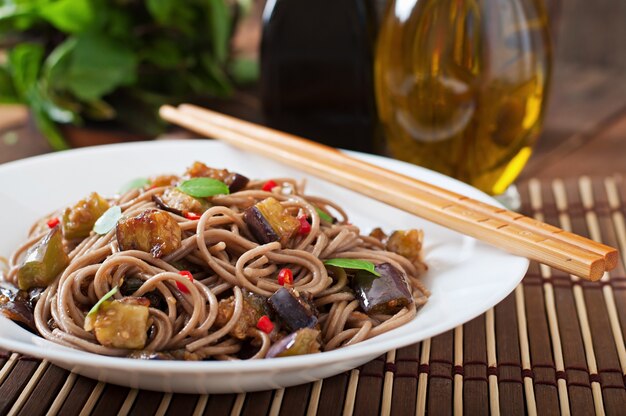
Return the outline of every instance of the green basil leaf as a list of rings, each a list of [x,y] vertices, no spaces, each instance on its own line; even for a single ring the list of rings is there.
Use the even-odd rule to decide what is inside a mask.
[[[118,286],[115,286],[115,287],[105,294],[91,309],[88,313],[87,316],[92,316],[96,314],[102,304],[113,296],[118,290]]]
[[[369,272],[376,276],[380,276],[380,273],[375,270],[375,265],[371,262],[363,260],[356,259],[340,258],[334,258],[332,259],[325,260],[322,262],[326,265],[340,267],[346,269],[364,270]]]
[[[40,16],[62,32],[69,33],[75,33],[85,31],[92,25],[94,18],[94,11],[92,6],[90,0],[59,0],[52,2],[48,2],[41,7],[39,11]]]
[[[334,218],[319,208],[317,207],[315,207],[315,209],[319,216],[321,220],[331,223],[335,222],[334,221]]]
[[[136,178],[122,186],[119,192],[121,194],[123,194],[133,189],[136,189],[145,187],[145,186],[150,184],[150,183],[149,179],[145,178]]]
[[[122,213],[120,206],[112,206],[106,211],[101,215],[95,223],[93,229],[96,233],[102,235],[106,234],[114,228],[121,217]]]
[[[193,197],[201,198],[225,194],[229,194],[229,189],[226,184],[218,180],[210,178],[192,178],[181,183],[178,187],[179,190]]]

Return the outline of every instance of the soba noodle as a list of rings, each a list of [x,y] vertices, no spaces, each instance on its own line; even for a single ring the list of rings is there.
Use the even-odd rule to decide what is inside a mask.
[[[152,305],[149,309],[149,334],[144,351],[176,351],[175,356],[184,359],[238,359],[245,348],[254,349],[245,358],[263,358],[272,344],[286,333],[268,333],[252,326],[245,341],[229,335],[242,316],[247,292],[269,298],[280,287],[275,276],[280,268],[287,267],[293,271],[293,290],[310,295],[319,312],[320,343],[325,351],[354,344],[393,329],[413,319],[419,306],[425,302],[429,293],[419,279],[425,268],[422,264],[388,250],[380,239],[361,234],[358,227],[350,223],[344,210],[333,202],[323,198],[305,195],[301,184],[290,178],[273,178],[278,186],[268,192],[261,189],[265,181],[251,181],[244,189],[229,195],[220,195],[210,198],[212,206],[196,220],[168,212],[182,229],[182,244],[175,251],[161,258],[140,250],[121,250],[116,237],[115,228],[104,235],[91,234],[83,239],[66,242],[70,263],[41,294],[34,310],[35,327],[44,338],[69,347],[109,356],[128,356],[131,350],[100,345],[93,332],[85,330],[86,313],[103,296],[130,276],[141,279],[144,283],[130,296],[141,297],[154,290],[163,298],[166,307],[159,309]],[[361,259],[375,264],[388,263],[402,272],[411,289],[414,301],[393,315],[368,315],[362,311],[345,275],[333,279],[322,261],[331,258]],[[244,209],[271,196],[294,216],[304,213],[310,222],[310,232],[294,237],[284,248],[280,242],[258,243],[243,218]],[[153,196],[162,194],[167,187],[145,187],[129,191],[107,201],[120,207],[124,217],[132,217],[148,209],[161,209],[153,200]],[[27,241],[12,254],[5,279],[17,286],[17,272],[26,252],[48,232],[45,223],[48,218],[61,215],[59,211],[35,224]],[[217,325],[220,300],[232,297],[234,304],[231,317],[221,326]],[[179,273],[181,263],[195,267],[193,282]],[[319,209],[337,216],[335,224],[320,220]],[[122,299],[122,294],[117,292],[112,299]]]

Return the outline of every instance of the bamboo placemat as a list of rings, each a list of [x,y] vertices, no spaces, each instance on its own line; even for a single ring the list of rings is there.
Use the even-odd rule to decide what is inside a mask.
[[[0,350],[0,414],[39,415],[108,415],[112,414],[233,415],[376,415],[452,414],[457,415],[588,414],[626,415],[626,352],[624,338],[626,331],[626,272],[624,258],[626,251],[626,182],[620,175],[605,178],[541,181],[533,180],[519,185],[526,214],[619,248],[622,254],[619,266],[597,283],[584,282],[558,271],[533,263],[523,281],[504,301],[472,321],[429,340],[390,352],[359,368],[318,382],[284,389],[246,394],[204,395],[167,394],[136,390],[102,383],[74,374],[43,361]]]

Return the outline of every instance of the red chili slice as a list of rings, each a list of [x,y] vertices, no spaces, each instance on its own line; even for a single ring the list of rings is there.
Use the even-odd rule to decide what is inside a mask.
[[[60,221],[58,217],[53,217],[47,221],[47,226],[51,229],[57,226],[60,222]]]
[[[277,186],[276,182],[272,180],[269,180],[262,186],[262,190],[265,191],[270,192],[273,188]]]
[[[183,270],[184,271],[179,271],[179,274],[188,278],[190,282],[194,282],[193,276],[189,271]],[[183,284],[177,281],[176,284],[177,287],[181,292],[189,294],[190,293],[187,287]]]
[[[190,220],[199,220],[201,217],[201,215],[191,212],[185,212],[184,215],[184,217]]]
[[[274,325],[271,321],[267,315],[263,315],[258,321],[256,325],[256,327],[267,334],[271,333],[274,329]]]
[[[300,228],[298,232],[301,235],[306,235],[310,233],[311,229],[311,225],[304,214],[302,214],[297,218],[300,222]]]
[[[293,283],[293,273],[291,269],[287,268],[283,268],[279,271],[278,276],[278,282],[281,286],[288,285],[292,285]]]

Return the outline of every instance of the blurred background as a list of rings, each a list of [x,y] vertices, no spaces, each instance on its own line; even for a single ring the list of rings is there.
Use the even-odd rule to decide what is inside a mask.
[[[251,0],[229,1],[120,0],[108,2],[91,0],[21,1],[2,0],[0,8],[0,163],[64,148],[170,136],[189,137],[193,135],[162,124],[154,114],[160,104],[190,101],[242,118],[279,128],[340,147],[386,153],[376,142],[390,133],[380,125],[375,103],[374,66],[377,39],[385,20],[386,2],[285,0],[257,1]],[[522,177],[554,177],[576,166],[587,174],[602,174],[621,169],[607,168],[607,160],[626,162],[626,4],[623,0],[547,0],[543,2],[527,1],[540,9],[537,19],[525,22],[533,31],[533,24],[545,24],[550,35],[545,48],[551,48],[551,82],[547,90],[543,122],[533,155],[522,170]],[[506,5],[506,1],[481,2],[445,2],[480,6],[483,12]],[[322,75],[343,87],[327,90],[312,83]],[[417,14],[416,8],[429,2],[399,1],[393,5],[397,10],[404,4]],[[306,44],[306,65],[290,51],[302,44]],[[434,24],[427,19],[414,31],[433,29]],[[382,49],[391,51],[396,45],[390,42]],[[301,63],[284,70],[291,61]]]

